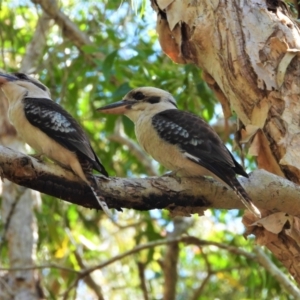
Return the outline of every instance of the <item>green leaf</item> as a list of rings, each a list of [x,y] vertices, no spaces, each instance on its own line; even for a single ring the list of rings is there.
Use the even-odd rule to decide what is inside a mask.
[[[130,87],[128,82],[125,82],[116,89],[112,96],[113,99],[117,100],[121,100],[131,89],[131,87]]]
[[[110,75],[111,75],[113,65],[116,57],[118,53],[118,50],[115,50],[107,56],[103,62],[102,69],[103,74],[106,80],[108,80]]]
[[[99,47],[96,47],[98,46],[91,44],[93,45],[83,45],[81,48],[82,51],[87,54],[91,54],[99,52]]]

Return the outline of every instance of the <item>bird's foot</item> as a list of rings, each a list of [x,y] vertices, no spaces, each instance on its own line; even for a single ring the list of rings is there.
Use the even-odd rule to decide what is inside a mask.
[[[178,176],[178,171],[180,170],[173,170],[175,171],[168,172],[162,175],[161,177],[169,177],[175,179],[180,185],[181,183],[181,177]]]
[[[110,181],[112,179],[102,174],[95,174],[94,177],[107,181]]]
[[[37,153],[39,154],[31,154],[30,156],[34,158],[40,162],[43,162],[45,158],[45,155],[41,153]]]

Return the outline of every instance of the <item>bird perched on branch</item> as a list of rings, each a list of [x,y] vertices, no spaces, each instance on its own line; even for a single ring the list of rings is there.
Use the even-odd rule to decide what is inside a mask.
[[[237,162],[219,137],[210,126],[199,117],[191,113],[178,110],[175,100],[170,93],[160,89],[151,87],[142,87],[130,91],[122,100],[100,108],[97,110],[110,114],[124,114],[134,122],[137,139],[146,152],[168,169],[174,171],[180,176],[193,177],[206,175],[214,177],[234,190],[237,195],[247,208],[257,216],[260,216],[260,212],[252,202],[249,196],[236,178],[236,174],[248,177],[241,165]]]
[[[107,178],[108,174],[104,167],[92,148],[85,132],[73,117],[59,105],[51,100],[50,92],[47,87],[37,80],[23,73],[7,74],[0,73],[0,87],[9,102],[8,116],[10,121],[24,141],[37,151],[38,154],[45,155],[59,164],[71,170],[85,182],[89,186],[104,212],[110,216],[110,212],[102,196],[100,195],[96,180],[92,173],[93,168],[98,171]]]

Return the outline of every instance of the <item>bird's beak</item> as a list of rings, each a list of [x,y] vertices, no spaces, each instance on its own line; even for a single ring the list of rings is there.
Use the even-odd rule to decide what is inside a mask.
[[[0,86],[8,82],[18,80],[18,78],[13,75],[9,74],[1,73],[0,71]]]
[[[120,100],[122,101],[115,102],[111,104],[107,105],[103,107],[98,108],[97,111],[100,111],[109,114],[119,114],[119,115],[123,114],[130,109],[132,105],[136,103],[136,101]]]

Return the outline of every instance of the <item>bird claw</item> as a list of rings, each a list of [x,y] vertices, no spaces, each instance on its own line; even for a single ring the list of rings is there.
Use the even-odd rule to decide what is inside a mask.
[[[95,174],[94,177],[99,178],[103,180],[109,181],[112,179],[104,175],[100,174]]]
[[[175,170],[175,171],[168,172],[162,175],[161,177],[169,177],[175,179],[180,185],[181,183],[181,176],[180,178],[177,174],[179,170]]]
[[[39,154],[35,154],[29,155],[32,157],[39,161],[39,162],[43,162],[45,157],[45,155],[41,153],[37,153]]]

